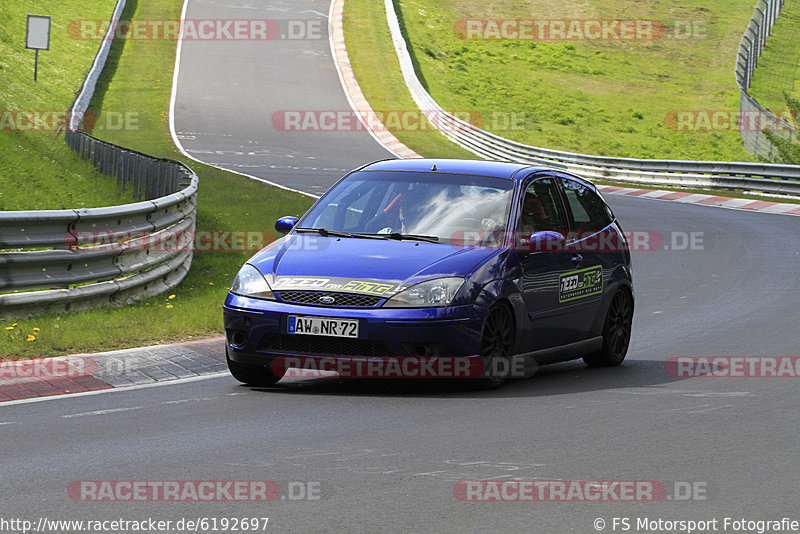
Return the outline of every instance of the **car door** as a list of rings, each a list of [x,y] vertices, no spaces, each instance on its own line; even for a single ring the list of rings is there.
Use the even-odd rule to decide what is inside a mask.
[[[567,236],[566,247],[574,270],[562,275],[559,299],[562,305],[571,307],[571,315],[576,320],[575,324],[579,329],[578,335],[582,340],[590,337],[591,325],[599,312],[603,299],[608,273],[612,272],[618,252],[615,248],[622,240],[613,224],[614,216],[603,200],[592,187],[582,181],[567,175],[560,175],[557,181],[563,198],[570,231]]]
[[[579,340],[580,329],[576,325],[576,307],[571,303],[560,303],[560,278],[575,269],[570,252],[563,250],[529,250],[528,243],[532,233],[542,231],[554,231],[566,236],[569,228],[565,210],[556,177],[536,175],[523,184],[516,224],[515,236],[522,269],[520,288],[528,315],[525,342],[527,352],[559,346]]]

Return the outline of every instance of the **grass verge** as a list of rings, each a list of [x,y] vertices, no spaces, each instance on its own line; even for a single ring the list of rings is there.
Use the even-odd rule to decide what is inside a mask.
[[[738,93],[732,68],[739,40],[752,10],[752,0],[694,0],[678,5],[627,0],[600,0],[590,5],[574,0],[554,4],[541,0],[485,2],[480,0],[396,0],[417,70],[424,85],[444,108],[482,116],[484,129],[527,144],[577,152],[623,157],[752,161],[735,129],[702,132],[697,121],[679,131],[671,118],[677,111],[738,111]],[[602,20],[608,19],[651,19],[664,26],[664,38],[629,42],[593,40],[562,42],[538,42],[531,40],[461,39],[454,30],[457,22],[466,19]],[[353,66],[366,97],[376,109],[401,92],[397,87],[402,82],[385,25],[382,3],[369,0],[347,0],[345,6],[346,37]],[[425,147],[434,134],[419,134],[425,139],[417,145],[407,136],[412,148]]]
[[[115,0],[96,0],[88,3],[81,0],[38,0],[25,2],[0,2],[0,136],[0,152],[3,162],[0,172],[0,210],[64,209],[94,207],[134,202],[132,195],[119,191],[114,179],[99,174],[90,163],[83,161],[65,144],[63,135],[56,132],[65,124],[66,115],[92,63],[100,42],[76,39],[70,30],[79,19],[108,19],[115,4]],[[26,14],[51,15],[50,49],[39,53],[38,82],[33,81],[35,51],[25,48]]]
[[[343,21],[348,54],[362,91],[376,113],[408,111],[413,112],[419,108],[412,98],[401,75],[400,66],[391,39],[382,2],[365,0],[346,0]],[[476,158],[475,154],[460,147],[435,130],[432,126],[428,129],[420,129],[416,131],[408,129],[392,132],[398,139],[424,157],[453,158]],[[429,127],[429,121],[420,121]]]
[[[110,61],[97,89],[103,101],[92,106],[102,120],[107,115],[129,118],[128,127],[95,132],[96,136],[152,155],[185,161],[196,171],[200,178],[197,218],[197,231],[223,236],[225,232],[251,232],[264,236],[263,245],[273,239],[272,225],[281,215],[301,215],[311,204],[313,199],[265,185],[234,174],[186,160],[172,144],[167,121],[176,41],[116,41]],[[222,335],[221,306],[233,277],[243,262],[259,247],[249,250],[230,252],[196,252],[189,275],[171,294],[140,301],[126,308],[104,308],[69,314],[47,314],[28,319],[0,319],[0,358],[15,359],[114,349]],[[130,0],[123,18],[152,19],[175,19],[180,17],[181,2],[141,2]]]

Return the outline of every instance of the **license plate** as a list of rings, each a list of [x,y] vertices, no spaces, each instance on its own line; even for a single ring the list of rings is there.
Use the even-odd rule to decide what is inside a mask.
[[[318,335],[327,336],[353,338],[358,338],[358,328],[359,324],[358,320],[350,319],[329,318],[308,316],[289,316],[287,323],[287,334],[294,334]]]

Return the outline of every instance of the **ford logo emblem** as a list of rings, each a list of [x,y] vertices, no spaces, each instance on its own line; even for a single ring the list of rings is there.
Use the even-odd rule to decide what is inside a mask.
[[[319,298],[319,302],[323,304],[327,304],[329,305],[335,303],[335,298],[331,296],[323,296]]]

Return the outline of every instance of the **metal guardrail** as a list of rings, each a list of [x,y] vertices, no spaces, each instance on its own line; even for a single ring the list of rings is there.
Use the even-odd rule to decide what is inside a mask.
[[[104,67],[114,41],[113,36],[115,35],[116,27],[126,6],[127,0],[117,0],[114,11],[111,16],[109,26],[102,42],[94,59],[92,66],[79,91],[71,110],[67,129],[71,131],[77,131],[83,118],[84,114],[88,108],[96,87],[97,83]]]
[[[764,163],[674,160],[660,160],[607,157],[566,152],[531,146],[510,140],[481,129],[444,110],[422,85],[417,75],[402,32],[393,0],[384,0],[388,24],[405,82],[419,108],[437,118],[433,126],[452,141],[484,158],[542,165],[561,168],[592,178],[670,186],[688,186],[708,188],[737,189],[774,194],[800,195],[800,166]]]
[[[84,159],[92,161],[100,173],[117,177],[119,187],[132,191],[141,202],[117,206],[81,209],[0,212],[0,310],[4,316],[25,315],[44,310],[78,310],[105,304],[123,305],[140,298],[156,295],[175,287],[188,273],[192,258],[198,178],[191,169],[179,162],[153,157],[97,139],[79,130],[81,121],[91,99],[113,42],[112,36],[127,0],[118,0],[107,33],[71,110],[65,138],[68,145]]]
[[[790,140],[800,136],[800,130],[784,119],[778,117],[769,110],[760,105],[758,101],[749,94],[751,80],[769,34],[784,4],[784,0],[759,0],[738,47],[735,69],[736,80],[741,93],[740,102],[740,114],[744,117],[758,117],[760,122],[773,125],[770,129],[774,135]],[[777,151],[761,129],[749,128],[739,128],[746,149],[750,152],[768,159],[772,158]]]

